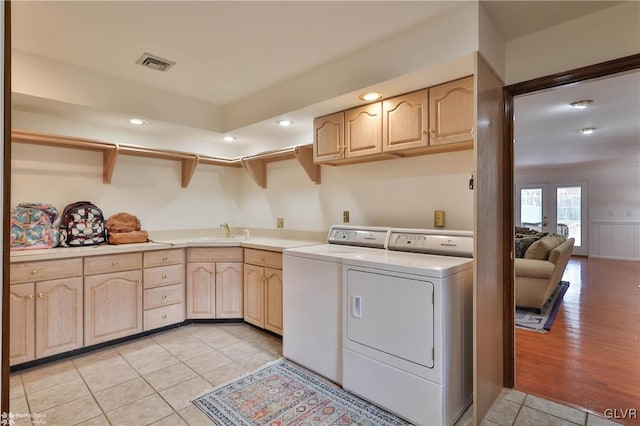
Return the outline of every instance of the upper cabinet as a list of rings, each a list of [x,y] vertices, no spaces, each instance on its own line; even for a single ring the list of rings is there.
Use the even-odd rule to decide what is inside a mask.
[[[315,162],[324,162],[342,159],[344,154],[344,111],[326,116],[314,119],[314,133],[313,156]]]
[[[429,89],[422,90],[382,101],[383,116],[382,125],[382,144],[384,152],[391,152],[409,149],[422,148],[429,146],[428,122],[429,118]]]
[[[474,119],[473,115],[474,105],[473,77],[469,77],[430,88],[430,145],[435,146],[439,145],[473,141],[473,133]]]
[[[388,99],[360,107],[321,117],[314,119],[314,162],[334,165],[375,160],[381,159],[469,149],[473,148],[474,99],[473,76],[465,78]]]
[[[351,158],[378,154],[382,152],[382,106],[380,102],[375,103],[345,111],[345,158]]]

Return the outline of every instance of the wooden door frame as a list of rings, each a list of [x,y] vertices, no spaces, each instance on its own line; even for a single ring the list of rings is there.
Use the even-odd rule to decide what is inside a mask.
[[[514,134],[513,120],[514,116],[513,104],[515,96],[575,83],[595,78],[602,77],[636,69],[640,69],[640,53],[624,57],[543,77],[507,86],[503,88],[504,110],[504,130],[505,168],[504,172],[505,180],[505,187],[504,196],[505,210],[510,210],[510,217],[505,217],[505,226],[504,233],[505,243],[513,247],[514,185],[513,181],[514,167],[514,150],[513,146]],[[511,309],[504,309],[504,341],[504,386],[511,388],[515,386],[515,336],[514,332],[515,298],[515,281],[513,275],[513,258],[511,262],[505,262],[505,277],[503,290],[505,307],[511,306]]]
[[[10,226],[10,200],[11,178],[11,2],[7,0],[4,4],[4,60],[3,69],[4,73],[3,114],[3,198],[2,216],[3,222],[2,261],[2,311],[1,320],[2,336],[0,378],[1,393],[0,400],[0,413],[9,413],[10,372],[9,359],[9,321],[10,317],[9,306],[9,290],[10,246],[9,242]]]

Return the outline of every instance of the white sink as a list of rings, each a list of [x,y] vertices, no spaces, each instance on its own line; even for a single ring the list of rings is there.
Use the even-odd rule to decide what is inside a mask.
[[[231,235],[233,236],[225,237],[214,236],[208,237],[199,237],[190,239],[189,242],[230,242],[245,241],[249,239],[246,235]]]

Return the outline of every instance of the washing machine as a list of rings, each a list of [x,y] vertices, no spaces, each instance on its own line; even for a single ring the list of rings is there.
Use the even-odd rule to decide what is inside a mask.
[[[466,231],[448,231],[391,229],[387,249],[343,259],[343,278],[342,386],[347,390],[417,425],[453,425],[472,401],[472,300],[473,234]]]
[[[342,380],[342,260],[384,250],[389,234],[389,228],[371,227],[345,226],[334,225],[330,228],[326,244],[322,244],[288,249],[283,251],[283,356],[339,384]]]

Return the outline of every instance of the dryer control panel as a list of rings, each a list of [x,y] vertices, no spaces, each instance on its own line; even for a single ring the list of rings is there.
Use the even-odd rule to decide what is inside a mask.
[[[473,237],[472,233],[464,231],[453,231],[450,233],[444,233],[435,231],[429,232],[429,230],[408,232],[400,230],[391,230],[388,245],[388,250],[416,252],[420,253],[467,257],[473,257]]]

